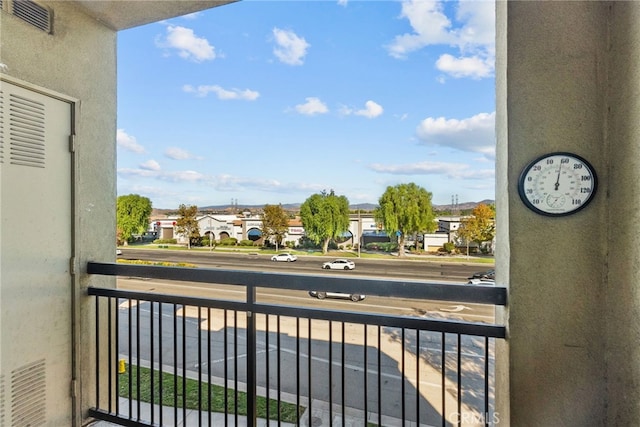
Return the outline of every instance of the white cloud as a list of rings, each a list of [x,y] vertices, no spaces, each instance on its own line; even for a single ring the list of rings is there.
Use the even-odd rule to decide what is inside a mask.
[[[382,106],[373,101],[370,100],[365,103],[365,108],[357,111],[353,114],[370,118],[374,118],[382,115],[384,110]]]
[[[207,60],[212,60],[216,58],[215,48],[211,46],[206,38],[197,37],[192,29],[180,26],[168,25],[166,39],[158,43],[159,46],[178,50],[178,55],[183,58],[196,62],[201,62]]]
[[[303,104],[296,105],[295,108],[296,111],[301,114],[308,115],[324,114],[328,112],[328,108],[319,98],[313,97],[309,97],[305,99],[307,102]]]
[[[436,65],[437,69],[450,75],[455,78],[461,78],[468,77],[476,79],[490,77],[493,75],[494,65],[493,61],[487,58],[482,58],[477,56],[467,57],[462,57],[454,58],[452,55],[444,54],[436,61]]]
[[[353,115],[357,115],[369,118],[374,118],[379,116],[383,114],[384,110],[382,106],[373,101],[370,100],[365,103],[365,108],[357,110],[353,108],[346,106],[341,106],[339,110],[339,114],[344,116]]]
[[[474,179],[492,179],[495,175],[494,169],[472,170],[468,164],[461,163],[433,162],[426,161],[403,164],[392,164],[388,165],[378,164],[373,164],[369,166],[370,169],[377,172],[398,175],[443,175],[450,179]]]
[[[416,130],[417,137],[425,144],[443,146],[453,148],[458,150],[479,153],[491,159],[495,158],[495,112],[490,113],[481,113],[469,118],[460,120],[456,119],[447,119],[443,117],[435,118],[430,117],[423,120]]]
[[[147,178],[154,178],[162,181],[175,182],[201,182],[206,181],[207,176],[199,172],[187,170],[188,171],[165,171],[144,169],[140,168],[139,169],[123,168],[118,170],[118,174],[124,177]]]
[[[136,138],[132,136],[127,134],[124,129],[117,129],[117,136],[116,138],[117,142],[117,146],[129,151],[140,154],[144,153],[146,151],[142,145],[138,144]]]
[[[200,97],[205,97],[210,93],[214,93],[220,100],[247,100],[251,101],[255,100],[260,96],[259,92],[246,89],[242,90],[234,88],[230,89],[225,89],[217,85],[202,85],[195,87],[191,85],[183,85],[183,91],[189,93],[194,93]]]
[[[273,28],[273,34],[276,45],[273,50],[274,55],[282,62],[289,65],[302,65],[308,49],[310,46],[305,39],[298,36],[292,31],[283,30],[278,28]]]
[[[396,36],[393,42],[386,46],[390,55],[396,58],[404,59],[412,52],[430,45],[447,45],[458,50],[457,58],[450,54],[443,54],[436,63],[436,67],[441,71],[455,78],[469,77],[476,78],[490,77],[493,73],[495,60],[495,2],[490,0],[477,1],[471,0],[458,2],[454,22],[447,16],[444,9],[445,2],[438,0],[404,0],[400,17],[408,20],[413,32]]]
[[[337,3],[339,5],[345,7],[348,5],[348,0],[338,0]]]
[[[143,178],[151,179],[163,182],[176,183],[185,183],[198,184],[213,188],[218,191],[227,192],[264,191],[262,192],[279,193],[289,195],[293,193],[307,194],[321,191],[328,186],[325,184],[318,184],[299,182],[284,183],[276,179],[257,177],[245,177],[227,174],[211,175],[189,170],[183,171],[166,171],[145,169],[141,167],[137,169],[125,168],[118,169],[118,175],[122,178],[133,178],[136,180]],[[136,185],[141,185],[138,180]]]
[[[156,161],[152,159],[149,160],[141,164],[140,167],[141,169],[153,171],[158,171],[161,169],[160,164]]]
[[[165,150],[165,156],[174,160],[189,160],[193,159],[198,160],[202,160],[202,157],[196,156],[185,150],[177,147],[170,147]]]

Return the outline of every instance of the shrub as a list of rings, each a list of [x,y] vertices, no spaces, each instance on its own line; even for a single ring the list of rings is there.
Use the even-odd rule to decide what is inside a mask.
[[[451,242],[447,242],[443,244],[443,250],[447,253],[451,254],[455,249],[455,244]]]
[[[239,246],[254,246],[255,244],[255,242],[251,240],[240,240],[242,241],[238,242]]]
[[[177,240],[175,239],[157,239],[152,242],[155,244],[177,244]]]
[[[380,245],[380,249],[384,251],[385,252],[392,252],[398,250],[398,245],[397,243],[389,242],[381,242]]]
[[[236,238],[230,237],[229,238],[225,238],[220,240],[220,245],[227,246],[233,246],[237,245],[238,240]]]

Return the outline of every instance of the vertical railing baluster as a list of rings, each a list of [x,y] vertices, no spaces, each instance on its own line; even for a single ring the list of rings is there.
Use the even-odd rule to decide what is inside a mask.
[[[151,424],[153,425],[155,421],[154,398],[154,392],[155,388],[154,375],[155,370],[154,369],[154,304],[151,300],[150,305],[150,312],[149,316],[150,332],[150,340],[149,338],[150,347],[149,351],[150,357],[150,407]]]
[[[270,402],[270,390],[271,386],[270,379],[270,359],[269,355],[270,343],[270,315],[266,313],[265,326],[265,346],[266,344],[265,370],[266,380],[265,378],[266,390],[266,396],[267,402]],[[271,419],[270,406],[268,403],[266,406],[266,418],[267,420]]]
[[[239,385],[238,374],[239,370],[238,369],[238,311],[234,310],[234,368],[234,412],[235,426],[239,426],[238,402],[239,404],[238,383]]]
[[[277,341],[277,398],[276,400],[277,418],[278,427],[281,425],[281,388],[282,390],[281,372],[281,318],[279,314],[276,317],[277,324],[276,322],[277,333],[276,337]]]
[[[178,358],[178,343],[177,339],[178,335],[177,322],[177,314],[178,306],[174,302],[173,307],[173,363],[174,367],[173,374],[173,395],[174,405],[173,403],[174,411],[174,421],[175,425],[178,425]]]
[[[212,347],[211,337],[211,308],[208,308],[207,315],[207,370],[208,376],[207,399],[207,407],[208,411],[207,414],[208,426],[212,426],[212,415],[213,411],[212,404],[212,352],[211,345]]]
[[[346,362],[346,357],[345,352],[346,348],[345,343],[345,322],[341,322],[341,369],[342,367],[341,374],[342,378],[341,379],[341,400],[342,406],[341,410],[342,414],[342,423],[343,427],[346,425]]]
[[[108,341],[108,357],[107,355],[108,365],[107,369],[108,375],[108,408],[109,412],[113,412],[113,396],[114,392],[113,387],[113,358],[112,351],[113,333],[114,335],[112,320],[112,302],[113,298],[108,298],[108,311],[107,315],[109,340]]]
[[[441,394],[441,400],[442,410],[441,408],[442,419],[441,421],[442,427],[445,427],[446,423],[446,412],[445,414],[446,406],[446,393],[445,381],[446,375],[446,354],[445,350],[446,344],[446,336],[444,332],[441,332]]]
[[[246,296],[248,308],[246,324],[247,358],[246,374],[247,376],[247,410],[248,426],[253,427],[256,425],[257,403],[257,382],[256,378],[257,372],[256,367],[257,353],[256,334],[257,335],[255,302],[256,296],[256,287],[249,284],[246,288]]]
[[[227,331],[228,325],[227,314],[227,309],[224,309],[224,324],[223,345],[224,353],[223,357],[224,361],[223,363],[224,367],[224,397],[225,419],[225,426],[229,425],[228,421],[229,415],[228,411],[229,409],[228,384],[229,379],[228,378],[228,335]]]
[[[133,372],[132,368],[133,340],[133,324],[132,305],[132,301],[130,298],[127,300],[128,320],[128,385],[128,415],[130,419],[132,418],[133,408]]]
[[[136,400],[137,406],[136,419],[140,420],[141,406],[141,395],[140,397],[141,389],[140,390],[141,383],[140,360],[140,300],[136,298],[136,369],[137,367],[136,376]]]
[[[202,427],[202,418],[203,414],[202,407],[202,335],[201,337],[202,331],[200,326],[202,321],[201,312],[201,306],[198,306],[198,313],[197,336],[198,341],[197,345],[198,357],[197,355],[198,371],[198,390],[197,394],[198,404],[198,425]]]
[[[299,415],[299,410],[301,402],[300,396],[301,392],[300,381],[301,383],[301,366],[300,343],[300,333],[301,335],[300,326],[300,317],[296,316],[296,358],[297,356],[296,365],[296,422],[299,423],[298,417]]]
[[[328,362],[329,366],[328,368],[329,372],[328,376],[329,382],[328,386],[329,398],[329,419],[333,420],[333,393],[332,389],[333,379],[333,345],[332,326],[332,322],[330,319],[329,324],[329,338],[328,342],[329,348],[329,353]]]
[[[489,338],[485,336],[484,339],[484,412],[485,426],[489,426],[489,389],[489,372],[490,368],[489,363]]]
[[[401,329],[401,414],[403,426],[406,421],[406,377],[405,379],[406,371],[405,363],[406,355],[406,351],[405,344],[406,346],[405,333],[405,329],[403,326]]]
[[[378,343],[377,360],[377,369],[378,379],[377,377],[378,385],[377,389],[378,395],[377,401],[378,405],[378,425],[382,426],[382,376],[381,372],[382,366],[381,361],[382,345],[381,328],[378,324],[377,329],[377,339]]]
[[[162,310],[162,302],[158,302],[158,344],[159,354],[158,358],[159,370],[159,376],[158,391],[159,401],[158,401],[160,409],[159,414],[159,423],[161,426],[164,425],[163,418],[163,395],[164,397],[163,388],[163,375],[164,371],[163,358],[163,332],[162,323],[163,319]]]
[[[186,381],[187,377],[186,372],[187,359],[186,354],[186,343],[187,339],[186,326],[187,311],[188,307],[184,305],[182,307],[182,390],[182,410],[183,422],[186,423],[187,417],[187,392]]]
[[[100,375],[101,370],[100,367],[100,355],[101,351],[100,340],[100,298],[96,297],[95,300],[95,326],[96,348],[95,374],[96,388],[96,408],[102,409],[102,406],[100,400],[100,390],[101,386]]]
[[[118,299],[116,299],[115,323],[114,330],[114,343],[115,347],[114,354],[115,386],[115,391],[114,395],[115,399],[115,413],[118,414],[120,413],[119,402],[120,378],[119,367],[119,359],[120,355],[119,340],[120,335],[119,324],[119,308]]]
[[[308,320],[308,332],[307,330],[308,337],[307,348],[308,358],[307,356],[308,362],[307,373],[308,377],[307,382],[308,380],[308,411],[309,415],[308,424],[310,427],[312,424],[312,414],[313,404],[312,385],[312,320],[310,317]]]
[[[368,399],[369,395],[368,376],[368,327],[365,323],[363,326],[364,330],[364,357],[363,355],[364,371],[363,385],[364,393],[364,409],[363,407],[365,418],[365,423],[368,419]]]
[[[458,425],[461,426],[462,412],[461,413],[462,404],[461,406],[462,400],[462,384],[461,361],[461,335],[459,332],[457,335],[457,397],[457,407],[458,421]]]
[[[417,328],[416,333],[416,404],[416,425],[420,427],[420,395],[421,397],[420,388],[420,346],[421,348],[420,341],[420,334],[421,330]]]

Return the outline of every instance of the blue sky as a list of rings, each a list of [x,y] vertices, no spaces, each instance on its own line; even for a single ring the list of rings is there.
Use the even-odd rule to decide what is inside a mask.
[[[454,195],[461,202],[495,199],[495,154],[494,1],[284,1],[246,0],[214,9],[120,32],[118,36],[118,182],[118,195],[135,193],[150,198],[155,208],[177,208],[180,203],[200,205],[301,203],[312,194],[332,189],[352,203],[376,203],[387,187],[411,181],[433,193],[433,204],[450,204]]]

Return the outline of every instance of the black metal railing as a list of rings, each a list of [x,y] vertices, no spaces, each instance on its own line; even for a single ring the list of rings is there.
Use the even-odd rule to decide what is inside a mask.
[[[239,301],[89,287],[89,295],[95,296],[96,336],[95,378],[96,384],[95,406],[89,413],[95,418],[126,426],[167,425],[255,425],[258,417],[278,425],[317,425],[317,417],[324,421],[322,425],[346,425],[347,421],[373,425],[460,425],[472,422],[490,425],[493,419],[495,340],[505,338],[505,326],[452,320],[265,304],[257,300],[257,288],[335,292],[494,305],[506,305],[506,288],[369,279],[210,269],[146,266],[110,263],[88,263],[88,273],[240,286],[245,292]]]

